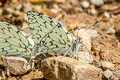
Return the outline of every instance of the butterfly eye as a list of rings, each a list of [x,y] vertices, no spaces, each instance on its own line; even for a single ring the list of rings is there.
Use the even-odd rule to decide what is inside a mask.
[[[82,43],[84,41],[80,38],[76,38],[75,41],[75,43]]]
[[[72,39],[73,43],[82,43],[82,39],[77,37],[74,37],[72,38],[73,40]]]
[[[82,43],[83,42],[81,38],[77,38],[76,43]]]

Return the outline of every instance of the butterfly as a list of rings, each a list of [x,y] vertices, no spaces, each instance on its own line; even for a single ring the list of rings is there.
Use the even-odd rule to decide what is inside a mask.
[[[28,11],[27,14],[29,25],[30,28],[32,32],[32,38],[35,43],[37,46],[37,52],[49,53],[60,54],[58,53],[63,54],[70,53],[76,50],[78,44],[82,44],[80,43],[82,42],[80,38],[78,38],[74,37],[71,33],[68,32],[64,26],[62,26],[62,24],[54,19],[46,15],[43,15],[37,12],[33,11]]]
[[[6,22],[1,22],[0,20],[0,56],[11,56],[24,57],[28,57],[28,58],[36,54],[33,53],[35,53],[34,50],[33,51],[35,44],[34,46],[34,41],[29,37],[22,31],[18,29],[13,25],[10,24]]]
[[[38,55],[42,53],[49,53],[60,54],[58,53],[64,54],[72,52],[76,50],[78,43],[82,43],[81,42],[80,38],[76,38],[65,29],[65,27],[63,27],[61,23],[50,17],[46,15],[43,15],[37,12],[33,11],[28,11],[27,13],[29,25],[32,33],[32,38],[28,37],[24,32],[18,29],[13,25],[10,24],[6,22],[0,22],[0,56],[11,56],[26,57],[30,58],[32,57],[36,57]]]

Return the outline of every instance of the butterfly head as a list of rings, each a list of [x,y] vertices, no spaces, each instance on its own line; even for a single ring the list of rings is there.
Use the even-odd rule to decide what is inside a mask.
[[[81,38],[77,37],[73,37],[72,41],[74,42],[72,43],[78,44],[83,42]]]

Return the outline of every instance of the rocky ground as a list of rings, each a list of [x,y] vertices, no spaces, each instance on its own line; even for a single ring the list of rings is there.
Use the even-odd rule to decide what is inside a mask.
[[[120,78],[120,36],[119,38],[120,32],[120,1],[118,0],[7,0],[0,0],[0,21],[5,21],[10,23],[14,25],[18,28],[24,31],[30,36],[31,34],[29,30],[28,22],[27,21],[26,12],[32,10],[45,14],[60,21],[65,24],[66,27],[68,31],[79,37],[82,37],[83,43],[86,49],[88,50],[79,51],[79,60],[71,59],[73,58],[63,57],[51,57],[44,60],[43,59],[41,63],[38,61],[39,57],[36,58],[35,63],[35,69],[29,70],[31,66],[26,66],[27,62],[26,59],[21,58],[7,57],[3,57],[5,56],[0,57],[0,66],[1,64],[0,73],[0,79],[3,80],[119,80]],[[9,72],[8,70],[7,72],[5,67],[9,67]],[[6,72],[10,73],[9,77]],[[7,64],[9,61],[9,65]],[[97,23],[95,22],[98,21]]]

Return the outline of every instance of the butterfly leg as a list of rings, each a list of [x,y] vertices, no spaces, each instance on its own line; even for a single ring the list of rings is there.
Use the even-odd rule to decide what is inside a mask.
[[[64,54],[63,56],[65,56],[70,52],[71,54],[72,50],[72,45]]]
[[[46,53],[42,52],[42,49],[45,47],[40,48],[38,49],[38,53],[36,54],[37,56],[41,54],[46,58],[49,58],[44,54]]]

